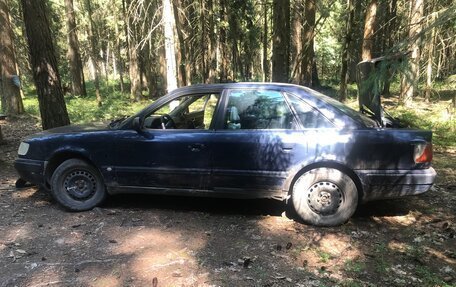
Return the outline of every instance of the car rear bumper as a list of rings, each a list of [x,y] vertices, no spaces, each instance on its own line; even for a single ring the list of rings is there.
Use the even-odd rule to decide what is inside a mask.
[[[19,158],[14,162],[14,166],[20,177],[21,178],[31,183],[39,185],[43,185],[45,182],[44,178],[45,162],[43,161]]]
[[[359,177],[363,186],[363,202],[380,199],[395,198],[404,196],[421,194],[429,190],[433,184],[436,176],[435,170],[432,167],[427,169],[409,170],[357,170],[355,171]]]

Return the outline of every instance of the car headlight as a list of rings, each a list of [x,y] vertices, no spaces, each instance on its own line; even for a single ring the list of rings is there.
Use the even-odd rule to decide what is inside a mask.
[[[21,142],[18,149],[18,155],[19,155],[23,156],[27,154],[30,145],[29,144],[25,142]]]

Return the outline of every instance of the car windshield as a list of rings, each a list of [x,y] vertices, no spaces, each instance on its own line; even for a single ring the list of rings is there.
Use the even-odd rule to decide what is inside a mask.
[[[332,98],[316,91],[308,89],[305,89],[307,93],[308,93],[317,98],[331,105],[339,110],[346,115],[357,121],[362,123],[367,127],[374,128],[379,126],[377,122],[355,110]]]

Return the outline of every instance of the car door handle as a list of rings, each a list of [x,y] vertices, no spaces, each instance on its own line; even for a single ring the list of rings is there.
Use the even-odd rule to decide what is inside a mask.
[[[293,148],[295,144],[293,143],[282,143],[282,147],[283,151],[291,151]]]
[[[200,143],[194,143],[196,144],[192,144],[188,145],[188,148],[193,152],[198,152],[205,148],[205,145]]]

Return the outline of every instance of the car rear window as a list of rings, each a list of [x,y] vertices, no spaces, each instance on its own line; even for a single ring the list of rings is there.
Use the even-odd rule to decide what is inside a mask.
[[[354,120],[363,124],[367,127],[372,128],[379,127],[378,123],[370,118],[355,110],[332,98],[316,91],[308,89],[305,89],[306,92],[319,99],[329,104],[337,109]]]

